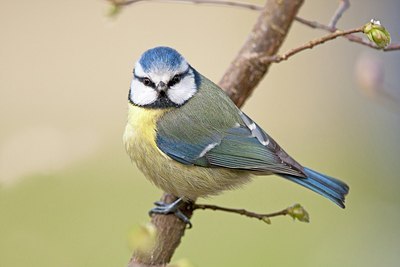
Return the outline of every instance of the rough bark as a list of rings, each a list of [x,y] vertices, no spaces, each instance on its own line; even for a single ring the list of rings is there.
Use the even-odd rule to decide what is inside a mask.
[[[271,62],[263,62],[253,55],[257,54],[264,57],[274,55],[282,44],[297,13],[304,0],[268,0],[261,11],[257,21],[253,28],[251,33],[239,53],[226,72],[219,84],[228,94],[238,106],[242,105],[263,77],[267,71]],[[154,215],[151,221],[157,227],[158,237],[156,245],[150,252],[142,253],[135,251],[127,267],[160,267],[165,266],[170,262],[175,250],[179,245],[186,228],[185,224],[173,215]],[[164,194],[160,200],[167,203],[172,203],[176,198],[168,194]],[[190,218],[193,211],[191,205],[188,204],[182,207],[184,213]]]

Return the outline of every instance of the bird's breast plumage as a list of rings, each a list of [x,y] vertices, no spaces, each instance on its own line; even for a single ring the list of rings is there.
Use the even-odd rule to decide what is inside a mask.
[[[171,111],[167,109],[147,109],[129,104],[128,120],[124,135],[124,141],[126,149],[130,157],[149,180],[164,191],[186,199],[194,199],[211,195],[215,195],[224,190],[235,188],[248,181],[249,174],[239,170],[233,170],[221,168],[208,168],[191,165],[186,165],[173,160],[159,149],[156,142],[157,130],[157,122],[167,113]]]

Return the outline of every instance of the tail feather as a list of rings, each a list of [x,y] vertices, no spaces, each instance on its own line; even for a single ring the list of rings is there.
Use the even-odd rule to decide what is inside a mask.
[[[301,185],[329,199],[335,203],[342,208],[345,208],[344,201],[345,203],[345,197],[349,191],[349,187],[343,182],[337,179],[330,177],[307,168],[304,168],[304,171],[307,176],[306,178],[298,177],[290,175],[283,175],[281,176],[291,181]]]

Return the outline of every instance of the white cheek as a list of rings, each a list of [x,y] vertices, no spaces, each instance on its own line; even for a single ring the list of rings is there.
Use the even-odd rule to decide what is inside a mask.
[[[195,81],[193,76],[192,75],[188,75],[177,84],[173,86],[168,90],[167,91],[167,95],[170,100],[175,103],[179,105],[183,104],[185,102],[191,98],[196,92],[197,91]]]
[[[146,86],[137,80],[133,79],[131,84],[131,88],[130,97],[131,101],[137,105],[145,105],[150,104],[157,100],[158,96],[158,93],[152,88]]]

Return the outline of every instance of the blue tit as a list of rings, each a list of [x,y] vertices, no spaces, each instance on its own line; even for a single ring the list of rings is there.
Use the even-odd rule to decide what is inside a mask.
[[[171,204],[159,203],[150,213],[174,213],[184,221],[189,222],[178,209],[181,201],[193,201],[200,197],[216,195],[225,190],[238,188],[249,181],[255,175],[269,175],[274,174],[305,187],[329,199],[344,209],[345,197],[349,190],[348,186],[341,181],[304,167],[285,152],[265,131],[234,104],[221,88],[195,70],[176,50],[166,47],[156,47],[144,52],[135,65],[129,93],[129,104],[128,119],[124,135],[124,144],[131,159],[150,181],[163,190],[178,197],[177,201]]]

